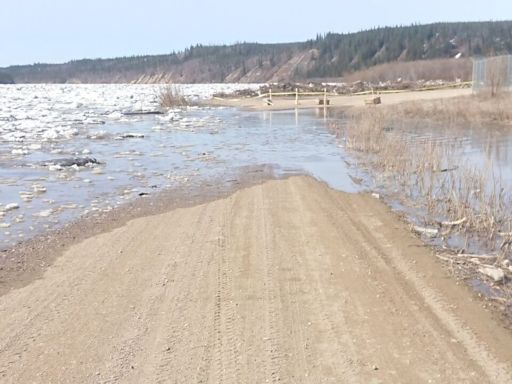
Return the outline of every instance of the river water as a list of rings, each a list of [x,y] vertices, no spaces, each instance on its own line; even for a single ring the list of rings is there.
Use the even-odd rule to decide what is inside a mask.
[[[123,115],[122,111],[155,110],[158,102],[154,86],[30,86],[3,87],[3,105],[0,113],[0,245],[4,248],[95,211],[108,211],[128,201],[163,189],[198,184],[206,179],[231,180],[244,166],[271,165],[277,174],[306,173],[326,182],[334,188],[355,193],[361,189],[349,176],[346,159],[335,135],[327,129],[330,119],[324,111],[249,112],[220,108],[193,108],[171,111],[163,115]],[[197,97],[208,97],[214,90],[190,86],[186,92]]]
[[[338,111],[310,110],[250,112],[223,108],[191,108],[171,111],[162,115],[124,115],[126,111],[152,111],[158,108],[158,86],[126,85],[15,85],[0,87],[0,248],[6,248],[51,228],[55,228],[92,212],[108,211],[133,199],[165,189],[197,185],[206,180],[232,180],[240,170],[251,166],[270,165],[277,174],[309,174],[334,188],[348,192],[357,192],[367,188],[384,194],[389,187],[381,185],[353,164],[352,154],[345,152],[343,138],[336,136],[329,126],[343,118]],[[461,160],[492,171],[506,189],[512,185],[512,131],[502,127],[452,127],[422,122],[407,122],[391,133],[414,144],[423,141],[456,141],[461,149]],[[231,91],[248,85],[184,85],[182,91],[192,99],[209,98],[214,92]],[[79,164],[70,166],[70,162],[86,162],[85,166]]]

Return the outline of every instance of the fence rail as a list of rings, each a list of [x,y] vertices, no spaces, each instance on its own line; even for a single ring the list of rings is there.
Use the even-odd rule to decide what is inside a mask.
[[[467,87],[471,87],[473,83],[471,80],[466,82],[459,82],[441,85],[439,86],[431,86],[414,89],[403,89],[381,90],[371,90],[346,94],[348,96],[359,96],[377,94],[387,94],[408,92],[412,92],[436,90],[460,88]],[[340,96],[345,94],[341,94],[324,90],[324,92],[299,92],[297,88],[295,91],[285,92],[274,92],[270,91],[266,93],[256,96],[256,98],[266,98],[271,100],[272,97],[287,96],[295,96],[297,100],[301,96]]]
[[[270,91],[253,97],[255,99],[265,99],[271,103],[273,97],[290,96],[295,96],[295,103],[298,104],[300,97],[315,96],[319,96],[323,97],[323,104],[327,106],[328,102],[327,97],[342,96],[359,96],[374,95],[389,94],[411,92],[417,92],[437,90],[447,89],[468,88],[474,87],[473,81],[468,81],[464,82],[457,82],[436,86],[431,86],[413,89],[403,89],[381,90],[371,90],[346,94],[342,94],[334,92],[327,92],[327,88],[322,92],[299,92],[298,88],[294,91],[284,92],[274,92]],[[220,97],[213,97],[218,100],[224,100]]]

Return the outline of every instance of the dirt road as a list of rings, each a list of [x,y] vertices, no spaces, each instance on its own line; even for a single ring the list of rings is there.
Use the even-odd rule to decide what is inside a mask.
[[[210,104],[217,106],[226,106],[246,109],[251,110],[285,110],[297,108],[300,109],[319,108],[318,104],[320,97],[301,97],[297,106],[294,97],[274,97],[272,106],[268,106],[263,98],[217,99],[210,100]],[[467,88],[461,89],[448,89],[424,91],[415,91],[384,94],[380,95],[383,105],[397,104],[410,101],[417,101],[439,99],[467,96],[472,95],[472,89]],[[339,95],[337,96],[329,96],[330,107],[338,108],[359,107],[365,106],[365,100],[372,96],[364,95]]]
[[[1,383],[323,383],[511,383],[512,339],[509,332],[501,327],[469,292],[446,275],[427,249],[409,233],[381,202],[366,195],[352,195],[336,192],[308,177],[295,177],[271,182],[239,191],[227,199],[135,220],[114,231],[91,238],[72,247],[49,268],[42,279],[0,297],[0,379]]]

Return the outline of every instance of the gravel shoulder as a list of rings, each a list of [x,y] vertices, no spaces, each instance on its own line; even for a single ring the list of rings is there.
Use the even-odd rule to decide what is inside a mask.
[[[40,279],[0,296],[0,381],[8,383],[36,382],[147,383],[240,383],[280,382],[285,383],[395,383],[399,382],[480,383],[512,383],[512,336],[465,286],[451,279],[432,254],[383,203],[365,194],[349,194],[336,191],[308,177],[300,176],[258,184],[209,202],[134,219],[111,231],[95,235],[69,247],[44,273]]]

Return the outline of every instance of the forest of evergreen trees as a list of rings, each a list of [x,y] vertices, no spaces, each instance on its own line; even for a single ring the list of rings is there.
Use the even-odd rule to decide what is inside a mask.
[[[440,58],[487,56],[512,52],[512,21],[493,22],[469,22],[387,27],[347,34],[327,33],[305,42],[282,44],[239,43],[232,45],[207,46],[197,45],[180,52],[163,55],[137,56],[108,59],[88,59],[72,61],[64,64],[36,64],[4,68],[3,72],[18,82],[87,82],[126,82],[135,81],[143,76],[154,77],[166,73],[173,82],[268,81],[279,73],[283,81],[302,80],[313,78],[337,78],[352,72],[379,64],[397,61],[413,61]],[[302,57],[308,52],[307,60],[295,65],[288,64],[298,57]]]
[[[10,74],[0,72],[0,84],[13,84],[14,82],[14,80]]]
[[[310,46],[319,50],[319,59],[317,65],[307,73],[307,77],[330,77],[379,64],[398,60],[409,61],[453,57],[460,53],[465,57],[487,56],[512,52],[512,20],[501,22],[440,23],[425,25],[415,25],[404,27],[392,27],[380,28],[358,33],[345,35],[341,34],[328,34],[324,36],[319,36],[316,40],[308,42]]]

